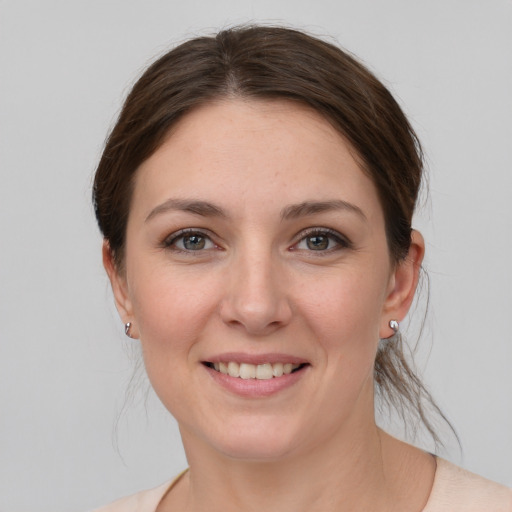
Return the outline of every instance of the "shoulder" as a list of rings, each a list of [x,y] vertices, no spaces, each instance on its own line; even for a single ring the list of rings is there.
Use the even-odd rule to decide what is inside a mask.
[[[173,481],[169,481],[153,489],[143,491],[121,499],[93,511],[91,512],[131,512],[135,511],[140,512],[155,512],[158,505],[164,496],[173,485]]]
[[[512,490],[506,487],[469,472],[443,459],[437,458],[437,468],[431,495],[423,512],[512,512]]]

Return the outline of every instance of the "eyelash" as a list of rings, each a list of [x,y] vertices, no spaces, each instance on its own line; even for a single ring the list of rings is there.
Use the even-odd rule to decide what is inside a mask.
[[[349,249],[353,247],[352,242],[338,232],[328,228],[321,228],[315,227],[300,233],[300,239],[294,245],[291,250],[304,250],[312,253],[316,252],[320,255],[324,255],[340,249]],[[336,246],[321,250],[316,251],[312,249],[299,249],[298,245],[306,240],[315,237],[325,237],[335,242]]]
[[[211,237],[208,233],[192,228],[186,228],[172,234],[163,240],[162,246],[167,249],[174,250],[174,251],[189,254],[196,252],[198,253],[202,252],[203,249],[195,251],[191,249],[181,248],[176,247],[176,243],[180,240],[190,237],[196,236],[203,239],[208,243],[209,241],[217,249],[217,245],[212,241]]]
[[[348,249],[352,248],[352,244],[348,239],[332,229],[315,227],[302,232],[299,239],[290,249],[291,251],[299,250],[324,255],[340,249]],[[206,232],[192,228],[187,228],[172,234],[165,239],[162,244],[164,248],[183,253],[190,254],[197,252],[198,253],[214,248],[219,248],[212,240],[211,236]],[[307,239],[314,237],[326,237],[329,244],[331,240],[337,245],[334,247],[330,247],[316,251],[313,249],[299,249],[298,247],[303,241],[307,243]],[[196,250],[176,247],[177,242],[186,238],[195,236],[200,238],[213,245],[213,247],[203,248]]]

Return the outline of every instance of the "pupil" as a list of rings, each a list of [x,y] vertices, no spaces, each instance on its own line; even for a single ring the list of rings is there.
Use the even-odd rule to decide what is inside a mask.
[[[191,250],[196,250],[203,249],[205,245],[205,240],[202,236],[193,235],[185,237],[183,243],[185,248]]]
[[[309,249],[316,250],[320,250],[327,249],[329,243],[329,239],[327,237],[323,236],[313,236],[308,238],[307,243]]]

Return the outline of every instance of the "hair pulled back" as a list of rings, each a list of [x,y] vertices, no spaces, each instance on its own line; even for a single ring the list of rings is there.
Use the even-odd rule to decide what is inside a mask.
[[[229,98],[293,100],[310,106],[332,124],[354,149],[363,170],[375,184],[384,214],[388,246],[392,260],[397,263],[407,255],[411,239],[411,223],[422,177],[423,161],[419,142],[405,115],[390,93],[371,72],[340,48],[299,31],[283,27],[249,26],[224,30],[211,37],[198,37],[182,44],[167,53],[150,65],[129,93],[118,119],[108,138],[96,172],[93,189],[93,199],[97,221],[119,270],[123,268],[126,228],[135,174],[139,166],[158,149],[176,122],[194,108],[212,101]],[[421,405],[425,398],[439,412],[427,391],[408,365],[403,355],[401,339],[397,338],[379,349],[375,364],[375,380],[378,393],[388,403],[396,406],[403,418],[405,410],[411,410],[425,425],[437,442],[437,436]]]

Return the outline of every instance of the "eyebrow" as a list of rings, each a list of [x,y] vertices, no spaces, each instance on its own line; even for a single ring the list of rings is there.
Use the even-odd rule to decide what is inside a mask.
[[[205,217],[227,217],[226,213],[219,207],[207,201],[197,200],[175,199],[171,198],[154,208],[148,215],[145,220],[146,223],[157,215],[171,211],[182,211]]]
[[[294,205],[290,205],[284,208],[281,213],[281,218],[284,220],[294,219],[300,217],[314,215],[320,213],[334,211],[345,211],[355,213],[365,221],[367,221],[366,215],[364,213],[359,207],[351,203],[341,200],[331,200],[327,201],[307,201]]]
[[[345,211],[354,213],[366,221],[367,219],[363,211],[357,206],[351,203],[341,200],[330,200],[326,201],[306,201],[301,203],[289,205],[281,210],[281,220],[289,220],[331,211]],[[170,198],[161,204],[155,207],[148,215],[145,220],[146,223],[156,216],[171,211],[181,211],[204,217],[216,217],[227,218],[228,216],[222,208],[212,203],[201,200],[191,200]]]

